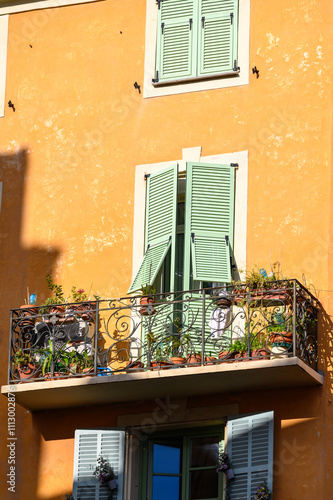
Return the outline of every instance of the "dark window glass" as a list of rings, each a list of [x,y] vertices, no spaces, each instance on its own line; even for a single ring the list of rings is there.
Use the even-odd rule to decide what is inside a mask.
[[[192,471],[190,474],[190,500],[211,499],[218,499],[218,475],[215,468],[211,470],[204,470]]]
[[[219,439],[218,435],[213,437],[201,438],[196,438],[191,440],[191,467],[202,467],[215,466],[218,460],[219,443]]]

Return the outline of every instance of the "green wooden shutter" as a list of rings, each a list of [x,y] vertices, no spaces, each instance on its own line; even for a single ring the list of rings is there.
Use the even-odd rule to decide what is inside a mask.
[[[156,79],[161,82],[165,81],[192,77],[196,75],[197,17],[197,0],[163,0],[160,4],[158,11],[158,20],[156,60]]]
[[[272,492],[273,480],[273,446],[274,424],[274,411],[265,413],[233,418],[228,421],[227,446],[227,451],[231,460],[235,478],[231,483],[231,495],[230,500],[253,500],[257,486],[265,481]]]
[[[203,164],[196,164],[190,163],[187,167],[186,206],[186,217],[185,238],[187,242],[187,248],[190,240],[193,272],[193,279],[208,282],[231,282],[231,267],[230,258],[233,246],[234,200],[234,181],[235,173],[234,168],[227,165]],[[184,275],[189,272],[190,265],[188,252],[185,251],[187,261],[184,262]]]
[[[233,71],[234,66],[234,62],[237,58],[238,22],[238,0],[199,0],[200,10],[200,19],[201,25],[199,29],[199,41],[198,56],[199,76]]]
[[[129,289],[128,294],[137,290],[142,286],[153,283],[159,271],[170,248],[171,248],[171,291],[174,278],[174,260],[176,233],[177,190],[178,170],[178,165],[173,165],[147,177],[146,218],[146,224],[145,239],[146,251],[140,266]]]
[[[96,465],[98,456],[108,459],[115,472],[115,477],[118,487],[117,492],[113,494],[113,500],[123,500],[124,468],[125,431],[121,430],[75,430],[75,437],[73,495],[75,500],[100,500],[109,498],[110,491],[106,485],[101,485],[93,475]]]

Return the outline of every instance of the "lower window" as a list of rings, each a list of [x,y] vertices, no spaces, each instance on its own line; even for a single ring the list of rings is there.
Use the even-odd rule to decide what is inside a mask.
[[[223,475],[216,472],[219,450],[223,446],[224,428],[220,427],[207,429],[192,429],[161,433],[153,436],[143,445],[143,457],[142,492],[141,499],[154,500],[202,500],[223,500]]]

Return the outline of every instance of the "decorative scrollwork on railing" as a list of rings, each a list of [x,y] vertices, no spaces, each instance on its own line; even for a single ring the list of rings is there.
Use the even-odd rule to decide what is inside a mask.
[[[318,303],[311,293],[296,280],[284,280],[264,289],[252,289],[244,284],[225,287],[155,295],[147,297],[135,297],[42,307],[29,306],[11,311],[11,326],[10,382],[43,380],[53,378],[77,377],[144,370],[218,364],[246,360],[267,360],[292,356],[297,356],[312,368],[317,368],[317,325]]]

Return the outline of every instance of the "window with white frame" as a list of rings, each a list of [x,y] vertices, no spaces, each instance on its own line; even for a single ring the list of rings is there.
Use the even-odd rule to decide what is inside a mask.
[[[145,252],[142,262],[129,290],[132,292],[147,284],[160,288],[157,278],[163,266],[163,289],[157,290],[163,292],[185,290],[194,287],[193,283],[231,282],[233,246],[234,220],[235,164],[225,165],[187,162],[185,175],[179,177],[177,164],[147,176],[145,240]],[[185,193],[183,193],[182,184],[184,185]]]
[[[144,97],[148,97],[231,86],[248,84],[249,56],[249,26],[250,0],[147,0],[145,72]]]
[[[143,285],[150,284],[160,292],[169,292],[199,288],[205,283],[225,283],[231,281],[232,265],[242,268],[246,261],[247,178],[247,151],[201,158],[198,162],[185,162],[180,160],[177,164],[159,164],[138,166],[136,170],[136,184],[134,213],[135,217],[134,229],[133,264],[134,275],[129,292],[134,292]]]

